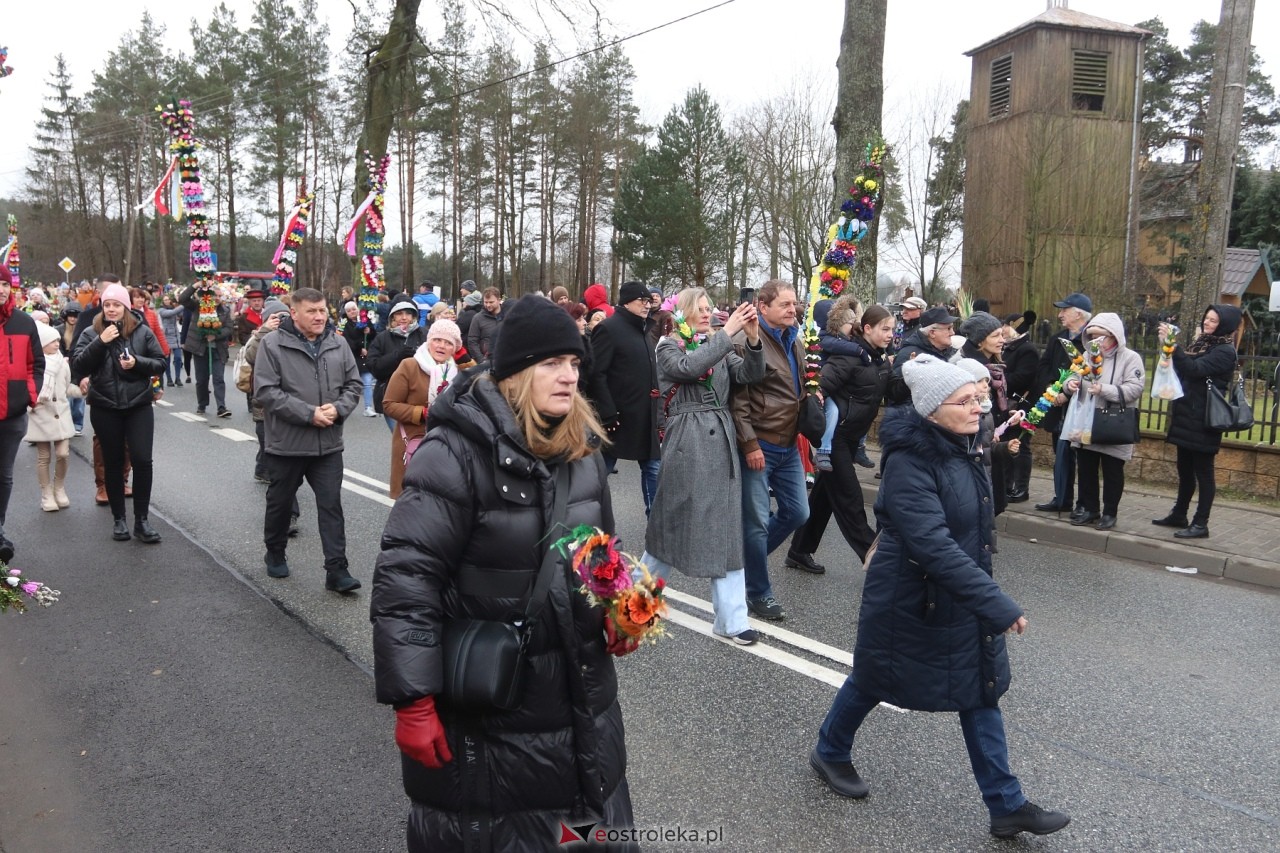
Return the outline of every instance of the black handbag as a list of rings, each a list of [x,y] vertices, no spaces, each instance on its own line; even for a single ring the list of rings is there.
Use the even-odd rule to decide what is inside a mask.
[[[820,446],[826,427],[824,404],[813,394],[806,394],[799,404],[798,421],[798,431],[812,444],[816,447]]]
[[[1207,391],[1206,395],[1205,424],[1207,429],[1222,432],[1235,432],[1250,429],[1255,421],[1251,404],[1245,395],[1243,377],[1238,375],[1235,383],[1231,386],[1229,399],[1214,385],[1211,379],[1206,378]]]
[[[1135,444],[1139,441],[1138,408],[1128,406],[1122,402],[1115,404],[1107,402],[1103,408],[1095,408],[1088,440],[1080,443],[1088,445],[1114,445]]]
[[[511,621],[471,619],[452,619],[446,622],[443,641],[443,695],[452,707],[474,711],[512,710],[519,705],[526,650],[537,613],[545,601],[559,556],[551,544],[555,528],[562,523],[569,491],[569,463],[561,463],[557,471],[551,523],[543,542],[545,550],[539,571],[522,608],[523,615]]]

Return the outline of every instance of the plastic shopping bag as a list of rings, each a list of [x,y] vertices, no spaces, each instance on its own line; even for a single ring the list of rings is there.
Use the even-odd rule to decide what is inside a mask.
[[[1184,396],[1184,391],[1180,380],[1173,367],[1171,358],[1161,358],[1154,372],[1151,393],[1152,399],[1171,401],[1176,400]]]
[[[1064,418],[1061,436],[1064,440],[1083,444],[1088,443],[1086,434],[1091,432],[1094,407],[1083,382],[1077,392],[1072,396],[1068,404]]]

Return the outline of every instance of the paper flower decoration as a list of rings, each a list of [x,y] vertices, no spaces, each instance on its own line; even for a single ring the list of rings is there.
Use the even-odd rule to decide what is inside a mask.
[[[189,243],[189,266],[201,280],[214,271],[204,203],[204,194],[198,157],[194,115],[189,100],[181,100],[156,107],[170,138],[169,148],[173,158],[170,167],[153,193],[152,202],[163,216],[167,211],[162,200],[164,190],[176,170],[179,177],[181,208],[186,214]]]
[[[271,287],[272,295],[279,296],[292,290],[296,268],[298,250],[304,241],[309,221],[309,217],[315,198],[315,192],[308,193],[304,183],[295,205],[287,217],[278,247],[273,257],[275,272]]]

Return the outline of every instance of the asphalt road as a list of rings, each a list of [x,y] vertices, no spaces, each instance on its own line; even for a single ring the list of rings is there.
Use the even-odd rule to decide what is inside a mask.
[[[157,480],[152,517],[167,539],[157,547],[111,542],[109,513],[91,505],[91,470],[73,458],[74,507],[54,515],[38,512],[32,453],[24,449],[8,527],[19,538],[18,566],[64,590],[64,601],[52,610],[0,619],[0,846],[7,853],[53,850],[379,850],[399,847],[405,813],[388,711],[373,703],[366,590],[348,599],[325,591],[311,499],[304,489],[302,535],[290,545],[290,579],[266,578],[260,538],[264,487],[252,481],[253,429],[241,396],[232,392],[232,420],[192,421],[194,388],[172,389],[157,414]],[[1026,609],[1031,629],[1010,641],[1015,683],[1004,701],[1013,765],[1033,801],[1072,813],[1072,826],[1052,837],[1019,842],[1022,847],[1061,850],[1259,850],[1280,848],[1280,596],[1271,592],[1004,538],[996,558],[997,578]],[[817,558],[829,568],[821,578],[782,568],[782,553],[772,558],[774,586],[790,617],[756,648],[740,649],[709,637],[706,582],[676,579],[670,636],[619,662],[633,796],[639,828],[719,830],[717,849],[740,851],[963,850],[1010,848],[990,838],[955,716],[876,710],[855,746],[855,761],[873,788],[869,800],[852,803],[828,793],[807,768],[807,752],[850,658],[862,573],[833,526]],[[390,436],[382,420],[357,417],[348,423],[344,500],[352,572],[368,583],[386,510]],[[636,466],[625,462],[611,481],[623,544],[639,552],[645,527]],[[680,843],[647,843],[647,850],[697,849]]]

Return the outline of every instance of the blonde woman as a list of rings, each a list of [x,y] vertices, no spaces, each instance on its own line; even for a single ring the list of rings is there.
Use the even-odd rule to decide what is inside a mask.
[[[453,618],[505,620],[537,576],[547,535],[585,523],[612,533],[615,526],[599,447],[604,431],[577,390],[583,339],[569,314],[545,298],[529,294],[508,311],[487,372],[476,369],[460,374],[430,408],[431,429],[406,468],[403,490],[387,521],[375,572],[372,605],[377,700],[396,707],[396,742],[401,750],[404,787],[412,803],[407,829],[409,851],[472,849],[555,851],[562,824],[633,825],[617,679],[611,656],[634,648],[607,635],[605,614],[578,592],[561,563],[535,617],[515,710],[474,714],[453,706],[443,693],[441,636]],[[567,477],[564,517],[552,518],[558,475]]]
[[[703,289],[690,287],[676,296],[677,320],[674,331],[657,343],[656,355],[662,418],[666,418],[662,448],[662,468],[649,517],[643,561],[657,577],[669,577],[673,568],[688,576],[712,578],[713,632],[737,644],[750,645],[757,641],[756,632],[749,627],[744,573],[741,507],[742,466],[730,409],[731,387],[761,381],[766,371],[755,308],[749,302],[738,306],[721,329],[711,334],[712,307]],[[745,329],[748,343],[743,357],[736,355],[731,337]]]

